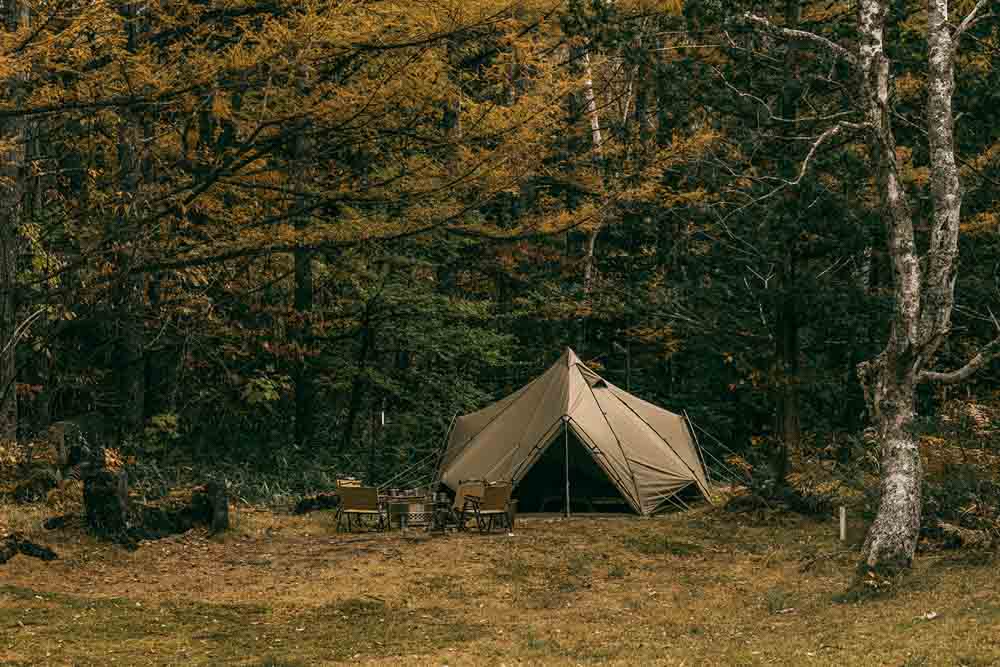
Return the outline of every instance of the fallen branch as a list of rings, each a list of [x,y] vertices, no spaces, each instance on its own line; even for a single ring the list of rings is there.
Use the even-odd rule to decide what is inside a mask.
[[[19,553],[28,556],[40,559],[44,561],[51,561],[59,558],[54,552],[46,547],[39,545],[28,540],[18,533],[14,533],[0,537],[0,564],[4,564]]]

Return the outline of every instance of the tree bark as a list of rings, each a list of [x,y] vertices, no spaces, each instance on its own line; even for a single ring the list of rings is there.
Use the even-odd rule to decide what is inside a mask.
[[[361,409],[361,405],[366,385],[365,372],[369,355],[374,343],[374,335],[371,322],[371,302],[368,303],[364,313],[361,331],[361,342],[356,364],[355,376],[353,380],[347,418],[343,432],[340,450],[345,452],[350,444],[353,437],[354,425]]]
[[[913,224],[900,177],[889,107],[889,61],[885,53],[884,39],[888,2],[884,0],[861,0],[859,8],[859,63],[862,79],[861,99],[866,120],[870,126],[870,149],[877,164],[877,183],[882,196],[883,218],[888,229],[889,251],[894,270],[895,310],[888,342],[882,353],[875,359],[860,365],[859,372],[881,447],[881,496],[877,515],[863,546],[863,561],[869,568],[891,568],[908,567],[914,555],[919,532],[922,470],[916,439],[910,432],[915,414],[915,377],[913,367],[917,360],[918,329],[921,278],[914,237]]]
[[[314,296],[312,251],[307,249],[298,249],[294,254],[295,289],[294,296],[294,305],[296,317],[294,336],[299,346],[293,376],[295,392],[295,441],[301,447],[307,446],[312,440],[314,431],[314,416],[315,388],[312,368],[308,354],[309,340],[311,336],[311,319]],[[295,139],[294,156],[295,169],[304,170],[307,148],[303,132]],[[301,234],[307,227],[307,219],[300,215],[296,217],[295,227]]]
[[[307,349],[311,330],[309,319],[313,308],[313,272],[311,251],[300,250],[295,252],[295,308],[297,319],[296,336],[299,348],[294,375],[296,412],[295,423],[295,431],[296,443],[300,446],[306,446],[312,439],[314,431],[314,404],[315,390],[312,370]]]
[[[9,145],[0,155],[0,253],[0,440],[13,440],[17,438],[18,416],[16,357],[17,302],[16,298],[18,263],[21,246],[19,227],[23,206],[26,159],[26,121],[14,117],[0,125],[0,139]],[[2,19],[6,30],[15,31],[27,25],[29,18],[27,6],[16,0],[4,3]],[[8,97],[20,97],[19,80],[16,76],[5,81],[3,86]]]
[[[928,78],[927,129],[930,147],[930,185],[933,213],[929,246],[922,266],[915,244],[912,218],[901,183],[889,110],[889,62],[883,49],[888,0],[861,0],[859,16],[860,44],[858,61],[862,77],[862,102],[871,133],[870,147],[879,166],[878,176],[894,274],[895,310],[888,342],[880,356],[859,366],[859,373],[881,444],[881,496],[877,515],[863,546],[863,566],[890,570],[912,564],[920,529],[922,469],[917,438],[913,433],[916,387],[920,381],[964,377],[982,365],[983,353],[955,374],[927,373],[949,331],[954,302],[954,287],[962,197],[955,156],[952,103],[955,53],[947,0],[928,0],[929,73]]]
[[[144,278],[142,274],[131,274],[130,269],[135,262],[136,247],[117,252],[116,263],[121,275],[116,291],[117,317],[117,351],[116,366],[120,436],[126,437],[142,429],[145,411],[145,386],[146,372],[144,356],[145,312]],[[138,113],[125,109],[119,120],[118,135],[119,145],[118,162],[123,200],[118,223],[123,226],[131,224],[141,203],[143,128],[142,120]],[[127,3],[123,8],[126,24],[127,47],[130,52],[137,53],[139,46],[139,9],[136,3]]]
[[[798,382],[800,346],[797,294],[798,290],[794,242],[784,243],[784,258],[780,265],[776,282],[778,293],[775,345],[778,391],[776,415],[778,442],[772,458],[772,471],[777,487],[784,487],[789,467],[789,452],[798,447],[801,435]],[[797,41],[791,39],[786,53],[785,74],[780,109],[782,119],[794,120],[798,117],[801,92],[799,77],[799,51]],[[782,238],[787,238],[787,229],[796,227],[800,197],[798,187],[788,189],[784,201],[784,210],[777,213],[783,222]],[[801,18],[801,5],[799,0],[785,0],[785,27],[797,31]],[[798,166],[789,156],[782,160],[782,176],[787,180],[795,179]],[[796,130],[794,123],[785,123],[784,135],[794,134]],[[785,155],[791,155],[787,149]]]
[[[585,52],[583,58],[585,70],[584,95],[585,104],[591,129],[595,165],[599,168],[603,168],[603,140],[600,117],[597,106],[593,83],[593,76],[590,56],[589,52]],[[594,269],[596,243],[603,226],[603,220],[598,220],[588,232],[584,265],[584,288],[588,293],[591,288]]]

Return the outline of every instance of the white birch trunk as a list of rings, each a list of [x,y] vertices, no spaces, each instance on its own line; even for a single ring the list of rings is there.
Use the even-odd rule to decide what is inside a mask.
[[[913,222],[899,177],[893,132],[888,119],[889,63],[884,52],[883,35],[889,0],[861,0],[859,22],[861,38],[859,65],[863,79],[862,98],[866,119],[871,127],[871,150],[877,156],[880,188],[894,272],[895,312],[888,344],[878,358],[860,365],[859,372],[881,442],[881,496],[878,513],[863,546],[864,564],[870,568],[894,568],[910,566],[915,551],[920,529],[922,470],[917,439],[912,431],[917,384],[923,380],[960,381],[986,362],[983,354],[976,357],[966,368],[949,374],[927,372],[949,330],[954,303],[954,287],[962,197],[954,146],[952,97],[954,90],[954,43],[949,21],[949,0],[928,0],[928,28],[929,62],[927,122],[931,161],[930,175],[933,218],[923,274],[914,241]]]
[[[589,52],[584,54],[583,59],[585,66],[584,94],[587,112],[590,122],[595,162],[599,165],[603,163],[603,142],[600,118],[594,90],[592,68]],[[585,290],[589,292],[593,277],[593,272],[596,244],[597,239],[603,226],[603,220],[599,219],[594,226],[588,233],[584,270],[584,280]]]

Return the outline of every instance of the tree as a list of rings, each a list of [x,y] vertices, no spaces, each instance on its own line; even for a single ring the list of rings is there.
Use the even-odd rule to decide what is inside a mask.
[[[17,438],[18,416],[16,354],[21,331],[19,333],[17,285],[19,262],[23,244],[19,227],[23,221],[23,200],[25,193],[28,124],[26,119],[14,117],[0,122],[0,223],[0,439],[11,440]],[[0,4],[0,27],[8,37],[22,38],[29,28],[30,15],[27,6],[19,0],[7,0]],[[0,75],[0,87],[4,96],[16,103],[23,98],[23,63],[14,57],[12,62],[7,62]]]
[[[930,191],[933,207],[927,251],[920,256],[914,233],[914,217],[900,178],[901,168],[892,126],[890,100],[890,64],[884,39],[890,3],[884,0],[862,0],[859,5],[859,54],[857,59],[861,80],[861,101],[871,153],[878,167],[878,181],[894,273],[895,309],[886,348],[875,358],[858,366],[881,445],[881,496],[878,513],[863,546],[863,561],[869,568],[909,567],[914,555],[920,528],[922,469],[917,439],[913,431],[916,414],[916,389],[919,382],[956,383],[965,380],[1000,351],[1000,339],[995,340],[959,370],[944,373],[931,370],[939,351],[951,330],[963,196],[956,159],[953,103],[956,55],[962,35],[985,15],[987,0],[980,0],[953,31],[948,0],[928,0],[927,42],[929,55],[928,71],[927,128],[930,156]]]
[[[889,570],[910,567],[919,537],[923,472],[915,427],[917,386],[925,382],[952,384],[966,380],[1000,352],[1000,339],[995,339],[958,370],[947,372],[932,371],[940,349],[951,331],[963,196],[956,156],[953,102],[957,53],[963,35],[993,14],[986,13],[987,0],[979,0],[954,29],[948,0],[928,0],[926,34],[928,52],[926,126],[928,145],[928,192],[931,204],[925,250],[921,252],[913,205],[903,177],[904,170],[893,125],[892,88],[894,83],[887,41],[887,20],[893,5],[886,0],[860,0],[858,7],[856,55],[837,43],[815,34],[776,26],[759,16],[745,15],[747,23],[786,37],[805,41],[848,66],[860,85],[858,103],[861,122],[841,121],[827,129],[814,144],[809,158],[828,140],[846,131],[860,131],[875,168],[875,186],[887,237],[894,301],[888,339],[882,351],[874,358],[859,364],[858,371],[880,446],[881,491],[878,512],[863,545],[863,566]],[[810,166],[808,157],[801,169]]]

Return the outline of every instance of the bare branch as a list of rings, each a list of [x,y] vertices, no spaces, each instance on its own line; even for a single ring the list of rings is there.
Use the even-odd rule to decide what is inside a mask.
[[[951,372],[937,372],[925,371],[920,374],[920,381],[925,382],[931,382],[948,385],[955,384],[965,381],[995,358],[1000,355],[1000,336],[986,346],[962,368]]]
[[[767,19],[748,12],[736,20],[741,21],[754,26],[763,31],[786,39],[807,42],[819,47],[836,58],[844,61],[857,68],[858,62],[854,55],[845,48],[826,38],[811,32],[781,27],[774,24]]]
[[[961,36],[976,24],[981,21],[995,15],[992,12],[981,16],[980,12],[988,5],[990,0],[979,0],[974,7],[957,28],[953,36],[953,48],[956,49]]]
[[[813,159],[821,146],[826,142],[839,134],[846,129],[852,129],[856,130],[867,129],[872,126],[867,123],[857,123],[845,121],[841,121],[825,131],[816,138],[809,151],[802,163],[797,177],[792,181],[781,179],[784,184],[794,186],[799,185],[805,176]]]

